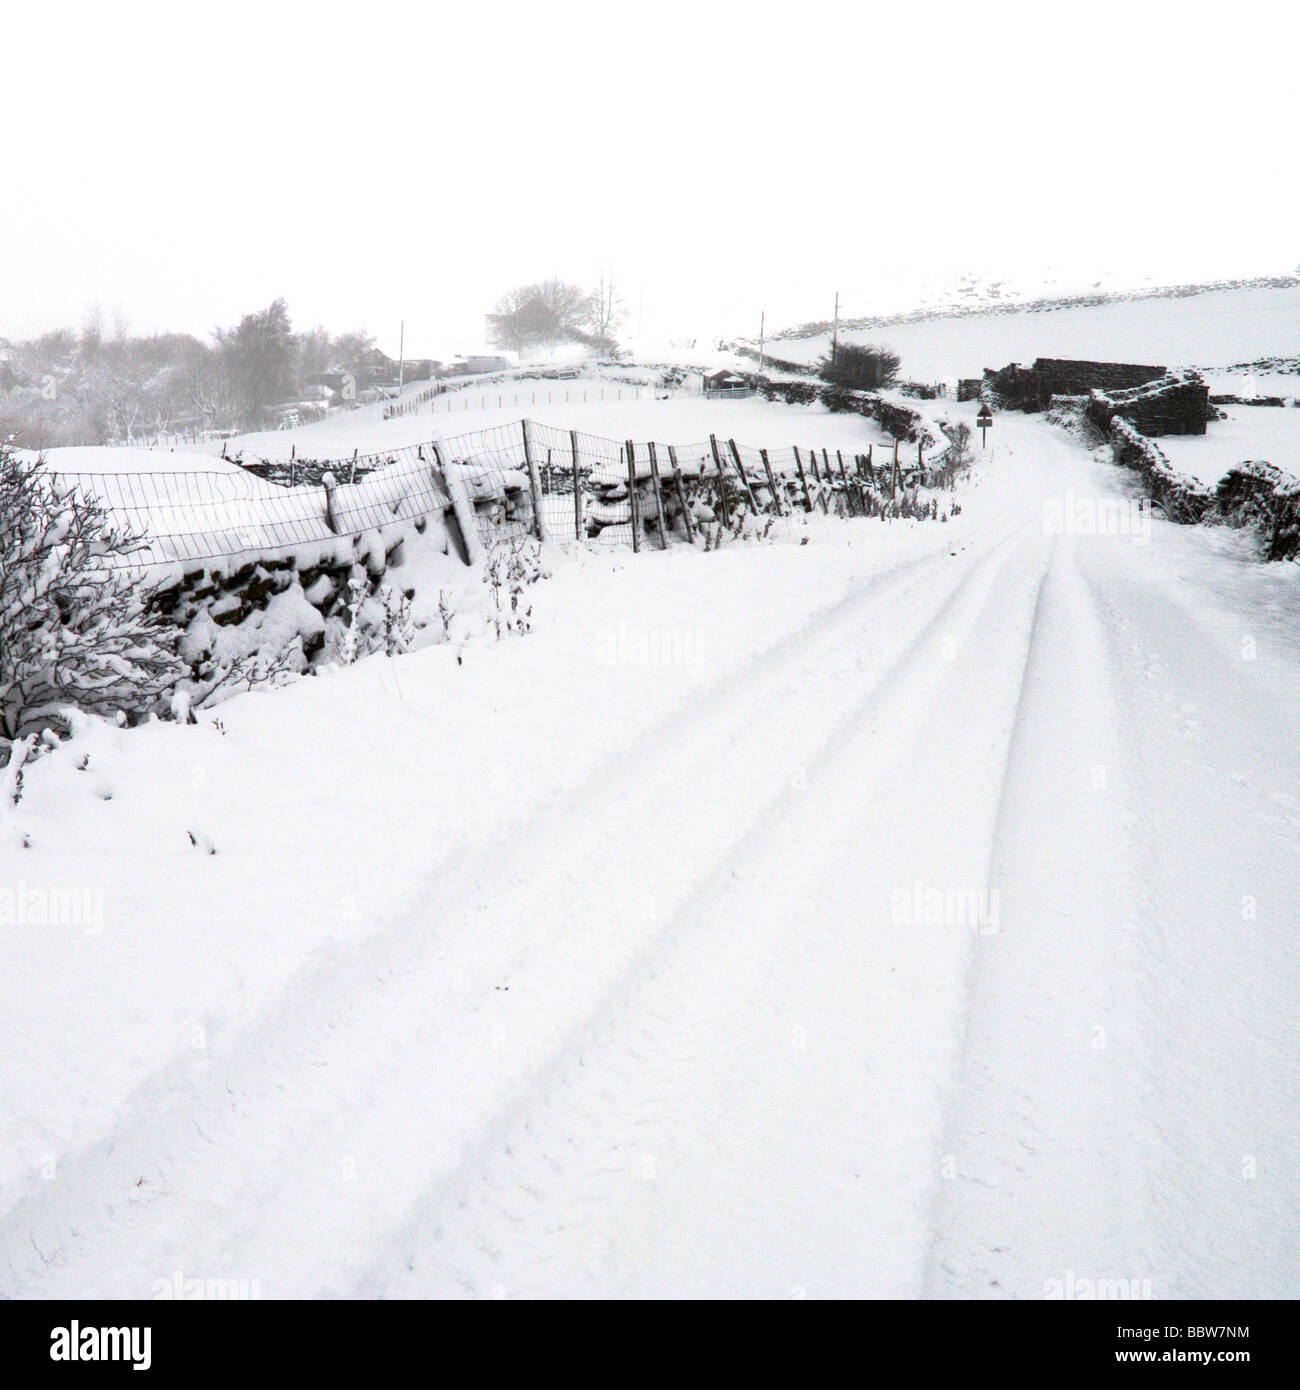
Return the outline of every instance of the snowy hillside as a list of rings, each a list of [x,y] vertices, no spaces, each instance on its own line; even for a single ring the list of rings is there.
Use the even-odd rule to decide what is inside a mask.
[[[922,381],[979,376],[985,367],[998,368],[1014,361],[1029,362],[1039,356],[1134,362],[1222,369],[1272,356],[1296,356],[1300,351],[1300,287],[1216,290],[1184,297],[1124,299],[1102,304],[1034,311],[1009,309],[842,331],[841,342],[882,342],[902,355],[904,376]],[[811,364],[829,351],[830,334],[806,338],[771,338],[767,348],[772,356]],[[1292,394],[1300,394],[1300,379],[1293,375],[1288,378]],[[1261,376],[1258,389],[1267,395],[1270,382]]]

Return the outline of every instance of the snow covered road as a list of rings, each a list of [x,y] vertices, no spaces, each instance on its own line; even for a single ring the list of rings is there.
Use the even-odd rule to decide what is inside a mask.
[[[1154,1296],[1297,1294],[1300,826],[1300,603],[1288,579],[1246,562],[1232,544],[1163,525],[1115,535],[1122,481],[1062,435],[1028,420],[1002,418],[994,456],[959,525],[916,527],[908,546],[861,555],[839,595],[821,598],[711,679],[681,683],[655,716],[550,793],[548,809],[425,866],[418,892],[371,931],[331,941],[200,1065],[183,1059],[91,1141],[60,1154],[55,1180],[20,1188],[0,1231],[0,1292],[12,1295],[144,1294],[172,1274],[257,1280],[262,1296],[1051,1296],[1058,1282],[1131,1280]],[[522,674],[560,741],[572,692],[549,664]],[[1078,523],[1109,516],[1110,535]],[[786,555],[815,566],[817,547]]]

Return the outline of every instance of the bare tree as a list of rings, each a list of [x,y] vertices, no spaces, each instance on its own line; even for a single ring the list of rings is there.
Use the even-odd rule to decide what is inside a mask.
[[[296,370],[300,381],[306,381],[329,371],[333,365],[333,341],[328,330],[320,325],[306,332],[298,334],[296,338],[297,354]]]
[[[283,298],[277,298],[265,310],[245,315],[235,328],[216,330],[217,352],[227,370],[242,424],[254,426],[264,423],[271,408],[291,396],[294,385],[295,346],[287,304]]]
[[[489,335],[497,345],[519,350],[587,339],[583,327],[588,321],[588,294],[577,286],[553,277],[544,281],[514,288],[501,297],[488,317]]]
[[[363,330],[355,330],[336,337],[333,342],[331,367],[351,374],[358,386],[369,386],[376,379],[375,370],[376,347],[373,337]]]
[[[627,317],[626,306],[617,286],[617,281],[612,271],[602,271],[596,286],[588,296],[586,306],[586,320],[594,338],[597,349],[605,354],[616,348],[615,334]]]
[[[191,372],[187,382],[189,399],[196,411],[203,417],[205,428],[214,429],[233,427],[237,424],[238,407],[233,382],[224,362],[214,356],[210,356]]]
[[[82,390],[94,407],[101,412],[112,437],[129,440],[146,407],[150,372],[149,368],[126,349],[124,343],[115,340],[104,347],[87,367],[82,377]]]
[[[585,314],[587,296],[579,286],[552,277],[534,286],[535,295],[553,318],[559,329],[570,334],[581,327]]]

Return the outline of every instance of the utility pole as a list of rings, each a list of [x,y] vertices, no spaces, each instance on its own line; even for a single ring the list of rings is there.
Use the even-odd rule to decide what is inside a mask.
[[[835,365],[837,361],[838,337],[839,293],[840,292],[836,291],[835,298],[834,321],[832,348],[832,365]]]
[[[760,325],[760,343],[759,374],[762,375],[764,370],[765,344],[765,311],[762,311]]]
[[[399,400],[401,395],[404,382],[404,321],[401,321],[399,333]]]

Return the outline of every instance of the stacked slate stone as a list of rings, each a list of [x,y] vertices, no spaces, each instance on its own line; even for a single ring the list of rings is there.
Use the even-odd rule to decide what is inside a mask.
[[[682,479],[682,490],[693,528],[705,526],[717,519],[717,489],[712,464],[706,465],[705,457],[701,455],[696,457],[681,457],[678,461]],[[664,499],[665,513],[670,530],[681,538],[686,538],[686,525],[670,469],[665,473],[661,467],[661,490]]]
[[[1068,359],[1052,359],[1039,357],[1034,361],[1033,370],[1038,377],[1043,395],[1048,398],[1056,395],[1085,396],[1094,389],[1110,393],[1142,387],[1167,375],[1167,367],[1160,365],[1104,362]]]
[[[326,473],[333,472],[342,482],[351,483],[380,468],[395,462],[394,457],[370,455],[356,459],[355,467],[350,460],[265,460],[245,462],[236,460],[244,470],[262,479],[286,486],[321,486]]]
[[[999,370],[985,369],[983,395],[992,398],[1005,410],[1018,410],[1028,414],[1045,409],[1048,399],[1044,394],[1041,379],[1033,368],[1013,363]]]
[[[597,464],[585,480],[592,496],[585,510],[587,536],[610,542],[631,543],[632,505],[625,462]],[[719,517],[717,501],[717,474],[712,462],[703,457],[685,457],[678,460],[686,506],[694,527],[706,525]],[[659,520],[648,450],[636,452],[635,502],[642,535],[657,541]],[[666,447],[659,450],[659,490],[667,533],[686,539],[687,527]],[[726,472],[728,505],[733,513],[748,502],[733,468]]]
[[[1161,449],[1122,416],[1116,414],[1111,418],[1109,428],[1112,454],[1116,463],[1134,470],[1142,477],[1147,494],[1159,504],[1169,519],[1184,523],[1195,523],[1204,519],[1214,503],[1214,495],[1205,485],[1177,472]]]
[[[589,538],[600,538],[604,532],[606,542],[621,540],[630,541],[632,510],[626,473],[618,466],[611,464],[599,464],[591,470],[587,480],[591,496],[584,513]]]
[[[1196,371],[1190,369],[1170,373],[1145,385],[1128,390],[1092,391],[1087,409],[1088,419],[1105,431],[1116,416],[1123,418],[1148,437],[1176,434],[1204,434],[1211,412],[1208,389],[1204,380]]]
[[[1215,507],[1224,519],[1238,525],[1255,527],[1265,538],[1265,557],[1271,561],[1294,560],[1300,553],[1300,480],[1267,462],[1250,461],[1230,470],[1218,484]]]
[[[984,390],[993,394],[1005,409],[1014,409],[1030,413],[1045,410],[1055,396],[1086,396],[1094,390],[1113,394],[1141,388],[1168,375],[1164,366],[1079,360],[1037,358],[1031,368],[1014,363],[996,371],[987,368],[984,373]]]
[[[260,622],[270,605],[281,595],[291,595],[294,606],[310,605],[321,617],[303,624],[303,653],[310,664],[324,648],[324,620],[340,615],[346,601],[349,578],[364,573],[369,596],[378,595],[392,566],[400,565],[404,539],[386,540],[373,531],[342,539],[312,564],[300,564],[297,555],[265,556],[223,568],[218,561],[189,572],[155,590],[150,597],[150,608],[190,634],[213,627],[237,627],[249,621]],[[186,653],[193,678],[201,682],[213,673],[212,645],[199,640],[191,642]],[[411,523],[417,535],[425,532],[431,522],[423,517]]]
[[[485,467],[466,461],[454,460],[451,466],[457,469],[468,499],[473,507],[481,535],[499,534],[504,537],[531,532],[534,528],[529,480],[524,470],[506,467]]]

